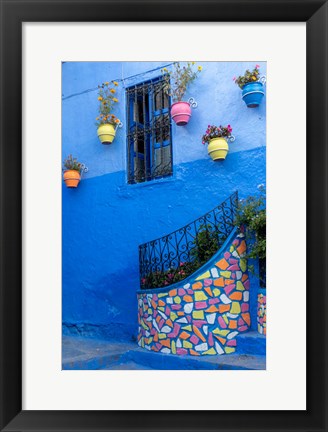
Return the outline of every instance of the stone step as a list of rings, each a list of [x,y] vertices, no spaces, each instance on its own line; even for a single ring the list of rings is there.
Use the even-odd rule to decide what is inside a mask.
[[[76,336],[63,336],[62,341],[62,370],[75,370],[79,369],[86,370],[95,370],[104,368],[109,365],[115,364],[119,361],[123,354],[136,347],[136,343],[128,341],[126,342],[121,342],[95,339]]]
[[[252,331],[248,332],[242,333],[236,337],[237,341],[237,350],[238,354],[258,355],[262,356],[266,356],[266,336],[258,333],[257,331]]]
[[[119,360],[123,362],[133,362],[145,366],[150,369],[165,370],[266,370],[266,360],[264,355],[253,355],[234,353],[235,354],[221,355],[193,356],[187,355],[183,356],[179,355],[165,354],[148,351],[140,348],[128,352]]]
[[[264,355],[253,355],[236,353],[227,355],[203,356],[181,356],[152,352],[139,347],[136,343],[131,341],[123,342],[98,340],[79,337],[63,336],[62,369],[67,370],[152,370],[262,370],[266,368]]]
[[[100,368],[102,370],[149,370],[149,367],[144,366],[135,362],[130,361],[126,363],[121,363],[109,364],[105,366]]]

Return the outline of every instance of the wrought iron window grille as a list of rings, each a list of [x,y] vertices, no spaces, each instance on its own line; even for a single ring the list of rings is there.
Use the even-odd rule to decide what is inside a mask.
[[[199,268],[219,250],[234,228],[234,222],[238,205],[238,192],[234,192],[232,195],[215,208],[201,217],[181,228],[165,236],[140,245],[139,252],[140,288],[145,289],[158,288],[170,285],[184,279]]]
[[[128,183],[131,184],[144,182],[152,180],[156,178],[172,175],[172,141],[171,137],[170,98],[164,91],[165,85],[165,81],[163,77],[159,77],[140,84],[135,85],[126,89],[127,113],[127,159]]]

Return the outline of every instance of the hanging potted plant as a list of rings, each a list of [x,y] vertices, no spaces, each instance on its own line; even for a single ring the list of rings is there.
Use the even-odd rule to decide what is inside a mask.
[[[165,81],[166,81],[164,91],[173,98],[173,103],[171,107],[171,117],[178,126],[183,126],[187,124],[191,116],[191,106],[195,108],[197,104],[192,97],[187,101],[182,100],[188,87],[198,76],[202,69],[202,66],[198,66],[196,70],[195,62],[188,62],[186,66],[181,66],[179,62],[173,64],[175,68],[174,72],[169,72],[166,68],[162,69]],[[171,85],[171,80],[175,84]]]
[[[236,138],[231,134],[232,130],[231,126],[229,125],[225,127],[221,126],[208,125],[207,129],[205,133],[202,138],[202,142],[205,146],[206,142],[208,145],[208,153],[211,158],[215,161],[220,160],[224,160],[229,150],[228,140],[229,141],[233,142]]]
[[[98,136],[102,144],[111,144],[115,137],[117,128],[121,123],[120,121],[112,112],[115,104],[119,102],[115,96],[116,92],[116,88],[119,84],[115,81],[111,82],[106,82],[99,86],[98,87],[99,114],[96,119],[98,128],[97,131]]]
[[[63,168],[64,172],[63,175],[64,181],[67,187],[72,188],[76,188],[78,185],[81,179],[81,175],[82,171],[87,171],[87,169],[84,164],[81,163],[77,161],[77,159],[72,157],[72,155],[70,155],[64,160],[63,164]]]
[[[265,77],[260,77],[260,73],[259,70],[260,66],[256,65],[253,71],[246,70],[245,74],[236,78],[232,78],[235,82],[242,90],[242,97],[248,108],[253,108],[258,107],[260,104],[264,95],[264,84],[266,81]]]

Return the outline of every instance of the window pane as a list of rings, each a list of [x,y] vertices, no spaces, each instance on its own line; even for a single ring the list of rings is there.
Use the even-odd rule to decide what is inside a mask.
[[[159,148],[155,150],[155,156],[156,164],[153,171],[153,176],[156,177],[160,177],[171,174],[171,149],[170,145],[165,147]]]

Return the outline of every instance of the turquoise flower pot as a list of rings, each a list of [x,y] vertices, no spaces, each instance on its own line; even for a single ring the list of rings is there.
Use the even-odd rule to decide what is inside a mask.
[[[264,94],[264,87],[262,82],[258,81],[252,83],[248,83],[243,87],[242,92],[242,97],[246,104],[248,108],[255,108],[259,106],[263,98]]]

